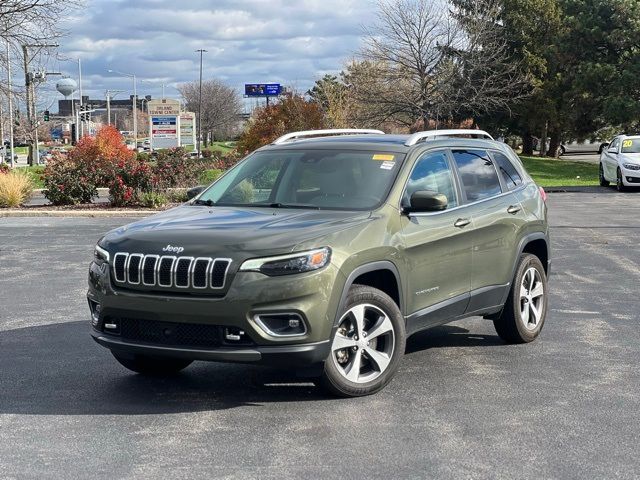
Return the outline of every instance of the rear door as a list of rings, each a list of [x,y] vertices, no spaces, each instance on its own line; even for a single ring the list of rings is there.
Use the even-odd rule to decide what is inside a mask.
[[[452,154],[459,175],[465,202],[467,202],[473,222],[473,246],[470,300],[467,312],[471,312],[500,304],[509,286],[517,248],[517,232],[526,219],[520,202],[512,192],[522,184],[522,177],[504,154],[498,152],[490,153],[485,149],[453,149]]]
[[[408,206],[411,195],[416,191],[423,190],[434,191],[446,195],[448,202],[448,208],[442,212],[416,213],[401,216],[401,233],[407,270],[407,311],[413,314],[409,316],[408,329],[412,331],[447,320],[464,313],[466,309],[471,281],[471,268],[473,241],[473,234],[469,208],[461,205],[460,192],[447,150],[427,151],[416,161],[403,194],[402,206]]]

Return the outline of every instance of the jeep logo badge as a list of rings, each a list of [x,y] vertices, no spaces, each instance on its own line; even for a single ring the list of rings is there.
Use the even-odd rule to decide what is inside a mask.
[[[173,246],[169,244],[161,250],[164,252],[170,252],[179,254],[183,252],[185,248],[181,247]]]

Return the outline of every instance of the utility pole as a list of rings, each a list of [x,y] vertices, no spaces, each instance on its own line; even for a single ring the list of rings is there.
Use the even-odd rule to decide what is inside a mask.
[[[83,100],[82,81],[82,77],[81,60],[82,59],[78,58],[78,75],[79,83],[78,81],[79,91],[79,109],[82,113],[83,107]],[[84,123],[83,124],[84,119],[81,115],[79,124],[76,124],[76,130],[78,139],[83,137],[84,131],[83,127]]]
[[[8,102],[9,113],[10,153],[10,167],[14,167],[14,118],[13,105],[12,80],[11,69],[10,46],[8,38],[6,41],[7,78]]]
[[[106,97],[106,101],[108,125],[111,125],[111,111],[110,106],[111,94],[109,90],[107,90]]]
[[[35,90],[34,86],[35,80],[42,81],[46,80],[46,72],[40,72],[36,75],[28,70],[30,61],[28,47],[37,47],[41,48],[52,47],[57,47],[60,45],[56,44],[28,44],[22,45],[25,76],[26,97],[27,115],[27,125],[31,132],[35,132],[35,149],[32,141],[30,142],[28,160],[29,165],[37,164],[39,160],[37,148],[37,130],[38,120],[35,116]]]
[[[33,117],[31,100],[33,95],[32,90],[33,86],[32,75],[29,71],[28,65],[29,61],[28,45],[22,45],[23,55],[23,63],[25,75],[25,92],[26,104],[27,128],[30,129],[33,127]],[[31,142],[29,142],[28,157],[27,161],[29,165],[33,165],[33,146]]]
[[[108,70],[109,73],[115,73],[132,78],[133,80],[133,89],[134,91],[132,99],[133,126],[134,133],[134,137],[135,149],[137,149],[137,86],[136,75],[132,73],[127,73],[111,69]]]
[[[134,90],[133,101],[133,118],[134,140],[134,149],[137,153],[138,144],[137,143],[138,138],[137,119],[137,91],[136,78],[135,74],[132,75],[133,81]]]
[[[199,97],[198,108],[197,143],[197,150],[198,158],[201,158],[202,154],[201,149],[202,125],[202,87],[203,65],[203,53],[208,51],[203,49],[199,49],[195,51],[200,53],[200,60],[199,83]]]
[[[0,101],[0,140],[2,144],[1,149],[2,153],[6,158],[6,150],[4,142],[4,112],[3,103],[4,102]],[[0,160],[0,163],[2,163],[2,160]]]

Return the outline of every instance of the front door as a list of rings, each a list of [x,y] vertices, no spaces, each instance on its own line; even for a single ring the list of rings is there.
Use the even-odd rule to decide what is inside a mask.
[[[414,192],[427,190],[444,194],[448,200],[448,206],[444,211],[432,213],[417,213],[402,217],[402,227],[401,234],[404,247],[405,263],[407,267],[407,310],[410,314],[408,324],[410,331],[443,321],[464,313],[468,302],[468,294],[470,287],[473,238],[472,225],[467,207],[461,206],[459,190],[446,150],[428,151],[416,161],[403,196],[403,206],[408,206],[410,197]]]
[[[618,159],[617,161],[619,147],[621,139],[617,136],[612,142],[603,152],[603,167],[605,172],[605,176],[607,180],[615,182],[617,177]]]

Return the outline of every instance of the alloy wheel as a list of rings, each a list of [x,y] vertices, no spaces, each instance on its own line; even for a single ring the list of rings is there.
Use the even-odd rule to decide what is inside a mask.
[[[535,330],[542,320],[545,297],[544,284],[539,272],[536,268],[532,267],[527,270],[523,276],[520,291],[520,317],[524,327],[528,330]]]
[[[342,317],[332,344],[331,351],[332,360],[343,377],[354,383],[366,383],[376,379],[385,372],[393,357],[395,341],[395,333],[393,325],[388,315],[378,307],[370,304],[358,304],[347,311]]]

